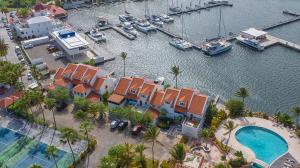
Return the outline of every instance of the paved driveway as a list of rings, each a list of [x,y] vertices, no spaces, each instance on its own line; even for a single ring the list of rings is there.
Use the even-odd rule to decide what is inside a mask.
[[[123,132],[115,131],[111,131],[109,127],[109,122],[99,122],[95,124],[95,128],[91,134],[96,138],[98,143],[96,149],[90,157],[90,167],[95,168],[99,165],[100,159],[107,154],[109,148],[117,144],[121,144],[127,142],[133,144],[144,143],[148,147],[144,153],[151,159],[151,145],[149,142],[145,142],[141,135],[137,137],[132,137],[128,131],[124,130]],[[164,160],[169,158],[169,151],[173,145],[175,145],[178,141],[177,137],[173,139],[169,137],[164,133],[161,133],[158,139],[162,144],[157,144],[154,149],[155,153],[155,158],[160,160]],[[80,122],[74,118],[71,112],[73,108],[71,104],[65,111],[60,112],[56,112],[56,119],[58,126],[63,127],[68,127],[73,128],[78,130]],[[45,111],[46,115],[46,119],[50,122],[52,122],[52,114],[46,110]]]

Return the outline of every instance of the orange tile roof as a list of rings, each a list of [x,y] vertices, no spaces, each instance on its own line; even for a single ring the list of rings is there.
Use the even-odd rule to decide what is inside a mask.
[[[180,91],[180,90],[173,88],[168,88],[166,91],[166,92],[164,96],[163,101],[164,103],[168,102],[172,102],[171,108],[172,107],[174,107],[176,99]]]
[[[143,86],[139,95],[139,97],[142,95],[146,96],[150,96],[152,92],[153,92],[156,85],[152,83],[145,83]]]
[[[84,75],[82,79],[83,80],[89,82],[91,81],[97,72],[97,71],[98,70],[94,69],[89,68],[89,70],[88,68]]]
[[[132,99],[137,100],[138,98],[138,94],[141,89],[142,86],[144,82],[144,79],[143,78],[135,77],[131,79],[133,80],[132,81],[127,92],[127,97],[128,99]],[[133,89],[135,93],[132,92]]]
[[[48,90],[55,90],[56,88],[56,86],[54,85],[50,85],[49,87],[48,85]]]
[[[194,95],[192,99],[191,106],[190,104],[189,112],[195,114],[200,115],[202,114],[204,109],[203,109],[205,105],[207,100],[207,96],[206,95],[196,94],[198,95]]]
[[[79,93],[86,93],[88,91],[89,87],[87,85],[83,84],[80,84],[76,85],[73,89],[74,92]]]
[[[175,110],[178,112],[187,112],[189,104],[190,104],[194,91],[193,89],[187,88],[182,88],[180,91],[176,104]],[[179,102],[183,102],[184,104],[183,106],[179,104],[181,103]]]
[[[126,95],[126,91],[132,80],[132,78],[126,77],[122,77],[118,83],[118,84],[115,90],[114,89],[114,93],[124,96]]]
[[[47,10],[48,8],[48,12],[49,10],[54,17],[65,16],[67,15],[67,12],[62,8],[58,6],[52,5],[48,5]]]
[[[62,75],[64,70],[66,69],[63,68],[59,68],[58,70],[57,68],[56,75],[55,73],[54,79],[62,79]]]
[[[70,64],[70,62],[65,69],[63,73],[65,75],[70,75],[74,72],[78,65],[74,64]]]
[[[78,65],[78,66],[72,77],[76,79],[81,79],[85,72],[86,72],[87,68],[85,65]]]
[[[54,82],[55,85],[57,86],[66,87],[68,83],[63,79],[56,79]]]
[[[162,104],[162,102],[165,92],[161,91],[157,91],[159,92],[155,92],[154,95],[151,100],[150,104],[156,106],[161,106]]]
[[[10,105],[14,103],[14,100],[13,99],[9,97],[5,97],[5,98],[0,100],[0,107],[2,108],[6,108],[10,106]]]
[[[120,104],[124,99],[124,96],[116,94],[112,94],[112,96],[111,94],[108,100],[108,101],[116,104]]]
[[[88,101],[89,99],[90,101],[96,103],[94,102],[99,102],[100,100],[100,96],[97,94],[93,92],[91,93],[87,96]]]
[[[97,91],[101,90],[100,89],[100,88],[104,82],[106,78],[102,77],[98,78],[100,77],[97,77],[93,85],[93,88]]]

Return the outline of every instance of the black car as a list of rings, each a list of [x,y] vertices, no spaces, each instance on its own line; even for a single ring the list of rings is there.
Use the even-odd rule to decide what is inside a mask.
[[[113,120],[110,124],[110,128],[112,129],[116,129],[121,122],[121,120],[117,119]]]
[[[142,126],[138,124],[139,125],[135,125],[132,129],[131,131],[132,135],[138,135],[142,130]]]
[[[128,126],[128,122],[126,121],[121,121],[118,126],[118,130],[123,130]]]

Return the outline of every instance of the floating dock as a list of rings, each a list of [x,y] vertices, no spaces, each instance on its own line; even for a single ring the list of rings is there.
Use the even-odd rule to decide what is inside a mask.
[[[282,21],[280,21],[276,23],[269,25],[267,25],[261,28],[261,30],[265,30],[264,31],[272,29],[278,27],[291,23],[295,22],[300,20],[300,16],[295,16],[297,17],[292,18]]]
[[[137,37],[133,35],[126,32],[122,29],[116,26],[113,26],[112,29],[114,30],[125,37],[130,40],[133,40]]]
[[[273,36],[268,34],[267,36],[266,36],[268,40],[260,44],[263,46],[265,47],[263,48],[267,48],[275,45],[281,45],[295,50],[300,52],[300,45],[296,44],[292,42],[287,41]]]
[[[219,3],[215,4],[206,4],[206,5],[202,7],[194,8],[182,11],[176,12],[168,13],[169,16],[179,15],[181,14],[185,14],[193,12],[202,10],[206,10],[212,8],[220,6],[233,6],[233,4],[231,3]]]

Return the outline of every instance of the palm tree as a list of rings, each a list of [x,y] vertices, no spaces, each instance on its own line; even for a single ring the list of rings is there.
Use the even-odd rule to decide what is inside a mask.
[[[146,148],[144,144],[138,144],[135,148],[135,152],[139,153],[138,154],[137,163],[139,166],[139,168],[146,168],[146,159],[144,153],[143,153]]]
[[[44,168],[42,166],[35,164],[33,165],[31,165],[30,168]]]
[[[238,91],[236,91],[235,95],[238,97],[242,98],[243,103],[244,103],[244,99],[249,96],[250,96],[250,95],[247,89],[242,87],[241,89],[240,87]]]
[[[204,140],[209,140],[213,135],[213,133],[210,129],[206,128],[202,129],[199,133],[199,137],[206,139]],[[207,148],[208,143],[206,143],[205,146]]]
[[[215,165],[214,168],[232,168],[232,166],[230,164],[226,163],[219,163]]]
[[[73,159],[74,163],[76,159],[75,160],[75,155],[72,148],[71,144],[77,142],[75,141],[79,140],[79,136],[77,132],[74,130],[70,128],[62,128],[61,132],[61,136],[60,139],[62,143],[68,143],[70,149],[72,154]]]
[[[274,115],[274,119],[277,121],[275,122],[279,122],[281,116],[281,112],[276,112]]]
[[[51,140],[51,144],[52,144],[53,138],[54,138],[57,127],[55,115],[54,110],[56,106],[56,102],[55,99],[51,98],[45,98],[44,100],[45,108],[52,112],[52,116],[54,124],[54,132]]]
[[[18,77],[19,75],[20,78],[22,83],[22,78],[23,72],[27,69],[21,64],[16,64],[18,65],[14,68],[16,69],[14,70]]]
[[[292,110],[291,110],[296,117],[296,125],[298,128],[298,124],[300,113],[300,107],[293,107]]]
[[[42,79],[42,75],[38,68],[34,65],[33,65],[31,69],[32,74],[33,78],[37,81],[37,83],[41,89],[41,85],[40,80]]]
[[[152,127],[148,128],[144,136],[145,140],[153,142],[152,143],[152,167],[154,168],[154,147],[156,142],[160,142],[157,139],[159,135],[160,131],[160,129],[156,127]]]
[[[186,156],[186,148],[185,144],[181,143],[176,144],[174,147],[173,146],[170,152],[171,158],[172,161],[175,162],[175,166],[177,162],[180,166],[181,168],[183,163],[183,162]]]
[[[124,67],[124,76],[126,76],[125,69],[125,65],[126,67],[125,62],[127,57],[127,53],[126,52],[122,52],[121,55],[122,61],[123,59]]]
[[[178,76],[183,72],[181,71],[180,70],[179,66],[174,65],[174,66],[171,67],[171,72],[168,72],[173,75],[175,80],[175,88],[179,87],[178,86]]]
[[[134,146],[132,144],[126,143],[124,145],[124,152],[122,158],[122,167],[127,168],[133,167],[132,166],[132,165],[135,155]]]
[[[0,39],[0,57],[5,57],[5,58],[7,62],[7,56],[9,48],[9,46],[6,42],[5,44],[5,40],[1,38]]]
[[[233,121],[230,120],[226,122],[223,126],[223,129],[224,127],[227,131],[228,132],[224,133],[224,135],[229,134],[228,141],[227,139],[227,144],[226,144],[228,147],[228,143],[230,139],[231,135],[231,132],[239,125],[235,125]]]
[[[51,157],[52,157],[55,163],[56,167],[57,168],[58,168],[58,167],[57,163],[56,158],[58,155],[58,150],[55,146],[51,145],[50,144],[47,148],[45,155],[46,155],[46,158],[51,159]]]
[[[90,123],[92,122],[86,121],[82,122],[80,125],[80,129],[84,134],[86,137],[86,139],[88,143],[87,147],[88,146],[89,148],[89,141],[90,143],[89,134],[93,129],[93,125]],[[89,154],[87,157],[87,168],[89,167]]]

